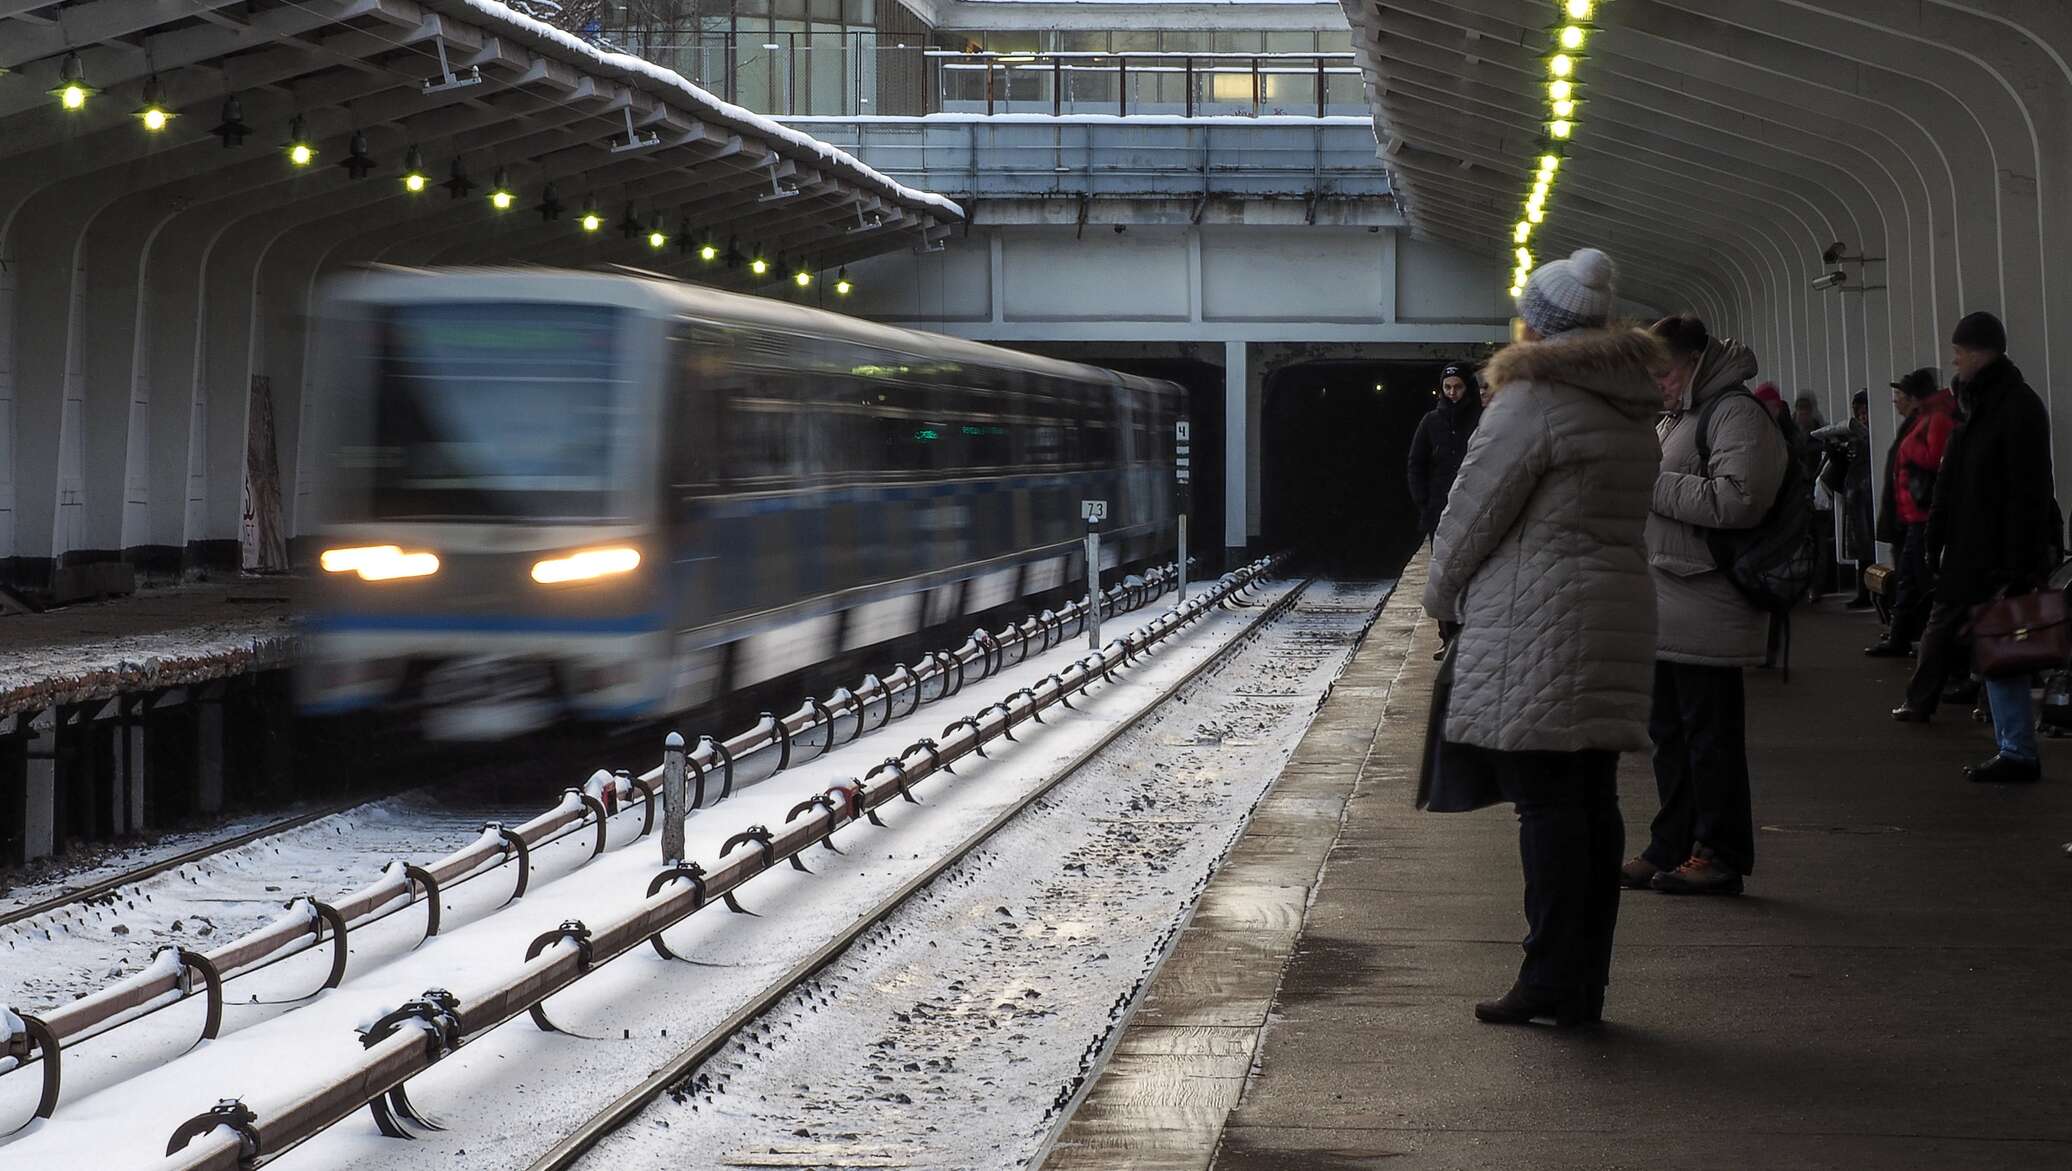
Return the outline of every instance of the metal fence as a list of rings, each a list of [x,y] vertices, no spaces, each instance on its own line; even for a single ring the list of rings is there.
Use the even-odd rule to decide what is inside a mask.
[[[1372,124],[1366,120],[1262,119],[1256,122],[1147,117],[1122,119],[1073,116],[972,114],[864,121],[793,119],[793,123],[906,184],[958,197],[1048,196],[1062,193],[1093,196],[1310,196],[1356,199],[1387,196],[1390,187],[1377,155]]]
[[[910,116],[944,112],[1223,116],[1289,116],[1366,115],[1368,110],[1357,62],[1351,52],[1215,52],[955,51],[914,44],[885,44],[876,33],[775,32],[708,35],[694,42],[656,47],[647,54],[730,101],[775,116]]]

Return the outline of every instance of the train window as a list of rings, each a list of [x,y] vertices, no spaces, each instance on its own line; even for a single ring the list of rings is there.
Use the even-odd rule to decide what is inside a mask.
[[[788,404],[766,400],[736,400],[729,404],[726,431],[726,454],[731,478],[735,480],[766,480],[794,476],[797,470],[796,458],[803,440],[802,416]]]
[[[1025,429],[1023,436],[1023,461],[1029,464],[1049,467],[1065,463],[1064,438],[1066,431],[1060,420],[1043,418]]]
[[[631,383],[622,373],[617,352],[626,311],[584,304],[454,303],[393,306],[382,323],[377,384],[373,398],[372,516],[383,518],[596,518],[610,515],[615,476],[637,433]]]

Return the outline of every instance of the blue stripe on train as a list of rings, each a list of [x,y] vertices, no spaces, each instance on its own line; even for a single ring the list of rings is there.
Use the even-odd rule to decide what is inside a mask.
[[[664,616],[652,613],[616,618],[576,618],[499,615],[349,614],[310,615],[304,627],[314,633],[347,632],[432,632],[576,634],[585,635],[629,635],[661,632],[665,624]]]

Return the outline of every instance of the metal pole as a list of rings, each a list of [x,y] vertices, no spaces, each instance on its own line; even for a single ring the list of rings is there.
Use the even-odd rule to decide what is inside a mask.
[[[1178,516],[1178,555],[1177,559],[1178,587],[1177,602],[1185,603],[1188,578],[1188,517],[1185,511],[1181,511]]]
[[[686,787],[686,764],[685,741],[679,732],[671,731],[665,740],[661,850],[664,864],[668,865],[683,860],[685,853]]]
[[[1062,70],[1063,58],[1054,54],[1051,59],[1053,90],[1053,116],[1061,116],[1063,112],[1063,97],[1064,75]]]
[[[1087,593],[1089,644],[1092,649],[1098,650],[1102,645],[1100,631],[1101,612],[1099,542],[1098,523],[1089,517],[1086,530],[1085,545],[1087,568]]]
[[[1127,68],[1127,58],[1118,56],[1117,61],[1118,103],[1118,116],[1127,116],[1128,110],[1127,87],[1128,83]]]
[[[1325,62],[1325,58],[1319,57],[1315,62],[1316,76],[1316,117],[1320,119],[1326,116],[1327,104],[1327,82]]]

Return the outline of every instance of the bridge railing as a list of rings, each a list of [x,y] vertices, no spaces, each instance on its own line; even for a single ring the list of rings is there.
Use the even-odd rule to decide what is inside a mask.
[[[717,95],[757,112],[779,117],[914,116],[948,112],[990,114],[1075,114],[1286,117],[1371,116],[1356,59],[1351,52],[1141,51],[993,51],[932,48],[922,43],[888,43],[877,33],[814,31],[690,34],[653,31],[632,35],[625,48],[669,66]]]
[[[907,184],[957,197],[1090,196],[1309,196],[1338,199],[1371,199],[1389,195],[1389,183],[1378,158],[1372,123],[1364,118],[1290,118],[1222,119],[1070,115],[953,113],[917,118],[786,119],[794,125],[863,159],[868,165]]]

